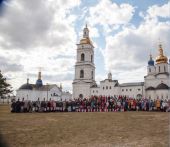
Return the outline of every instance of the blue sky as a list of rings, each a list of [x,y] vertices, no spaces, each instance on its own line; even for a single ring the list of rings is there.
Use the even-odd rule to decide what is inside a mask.
[[[42,75],[44,84],[49,83],[63,83],[64,90],[72,91],[72,81],[74,78],[74,66],[76,58],[76,45],[82,37],[82,30],[87,22],[90,32],[90,36],[95,48],[96,79],[97,83],[107,77],[107,73],[111,71],[114,79],[119,80],[120,83],[129,82],[143,81],[143,78],[146,74],[147,61],[151,52],[154,58],[158,55],[158,50],[159,38],[162,43],[166,55],[170,58],[170,45],[168,41],[170,37],[170,2],[167,0],[106,0],[49,0],[45,1],[41,0],[37,1],[33,0],[26,1],[20,0],[5,0],[4,2],[0,1],[0,38],[0,68],[14,88],[16,90],[21,85],[25,83],[28,76],[31,83],[35,83],[39,67],[42,67]]]

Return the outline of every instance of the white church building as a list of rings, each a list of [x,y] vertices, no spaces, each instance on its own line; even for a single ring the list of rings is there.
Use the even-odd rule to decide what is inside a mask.
[[[159,54],[157,58],[156,59],[156,64],[155,62],[152,58],[151,54],[148,63],[147,70],[147,74],[144,78],[144,82],[128,83],[124,83],[120,84],[117,80],[113,80],[112,78],[112,74],[108,72],[108,78],[102,81],[100,81],[100,85],[97,85],[95,79],[95,75],[94,52],[94,47],[91,40],[90,39],[89,34],[89,30],[86,24],[86,26],[83,31],[83,37],[77,45],[77,59],[75,65],[75,76],[72,84],[73,86],[73,98],[88,98],[93,95],[100,96],[98,95],[111,96],[118,96],[120,95],[129,97],[134,98],[142,98],[146,97],[147,98],[155,99],[159,98],[162,99],[170,98],[170,60],[168,64],[168,59],[163,53],[163,49],[161,45],[159,45]]]
[[[68,92],[63,91],[62,89],[62,85],[58,86],[55,84],[49,84],[43,85],[43,82],[41,78],[41,72],[38,73],[38,78],[35,84],[31,84],[29,83],[29,79],[27,79],[27,83],[23,84],[16,92],[16,99],[18,99],[22,100],[24,97],[24,101],[25,100],[37,101],[39,99],[40,101],[44,100],[44,99],[48,101],[48,100],[63,101],[68,100],[72,98],[72,94]]]

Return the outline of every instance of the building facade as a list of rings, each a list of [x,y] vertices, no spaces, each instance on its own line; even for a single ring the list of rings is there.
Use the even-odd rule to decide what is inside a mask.
[[[49,100],[61,101],[68,100],[72,98],[72,94],[68,92],[63,91],[62,89],[62,85],[61,84],[59,88],[56,84],[49,84],[43,85],[43,82],[41,78],[41,72],[38,73],[38,78],[36,82],[36,84],[31,84],[29,83],[29,79],[27,79],[27,83],[22,85],[16,92],[16,99],[18,99],[22,100],[24,97],[24,101],[25,100],[37,101],[39,99],[40,101],[44,100],[44,99],[48,101]]]
[[[153,98],[151,99],[158,98],[163,99],[170,98],[170,60],[168,64],[168,58],[164,55],[162,45],[159,45],[159,54],[157,58],[156,59],[156,65],[151,55],[150,56],[150,60],[148,61],[147,74],[144,78],[146,94],[146,97]]]
[[[79,44],[77,44],[77,60],[75,66],[75,76],[73,82],[73,98],[88,98],[93,95],[100,96],[98,95],[111,96],[118,96],[120,95],[129,97],[134,98],[140,98],[145,97],[153,99],[160,98],[167,99],[165,98],[170,98],[170,60],[168,64],[168,59],[163,53],[163,49],[161,45],[159,45],[159,54],[157,58],[156,59],[156,65],[150,54],[150,58],[148,62],[147,70],[147,74],[144,78],[144,82],[128,83],[124,83],[120,84],[117,80],[113,80],[112,78],[112,74],[108,72],[108,76],[106,80],[100,81],[99,85],[96,84],[95,77],[94,51],[94,47],[90,39],[89,34],[89,30],[86,24],[86,26],[83,31],[83,38],[81,39]]]

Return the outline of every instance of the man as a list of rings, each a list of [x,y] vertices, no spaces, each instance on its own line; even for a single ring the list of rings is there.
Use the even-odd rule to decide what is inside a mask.
[[[21,108],[21,112],[24,112],[24,99],[23,97],[21,104],[20,102]]]
[[[159,98],[157,98],[156,103],[156,107],[157,111],[160,111],[160,105],[161,107],[160,102]]]
[[[21,103],[19,98],[18,101],[16,103],[16,112],[19,113],[21,112]]]
[[[16,104],[15,100],[12,100],[11,108],[11,112],[16,112]]]
[[[36,112],[39,112],[40,110],[40,101],[38,97],[38,100],[36,102]]]
[[[23,107],[23,112],[28,112],[28,101],[27,99],[24,103],[24,107],[23,105],[24,109]]]
[[[45,112],[45,97],[42,102],[41,100],[41,112]]]

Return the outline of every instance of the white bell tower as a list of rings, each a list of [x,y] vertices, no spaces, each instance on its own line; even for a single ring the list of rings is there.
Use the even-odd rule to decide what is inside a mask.
[[[87,98],[91,96],[90,91],[90,87],[96,84],[95,79],[95,73],[94,56],[94,47],[89,37],[89,30],[87,26],[86,24],[86,26],[83,30],[83,37],[77,45],[77,58],[75,66],[75,76],[73,82],[73,98]]]

